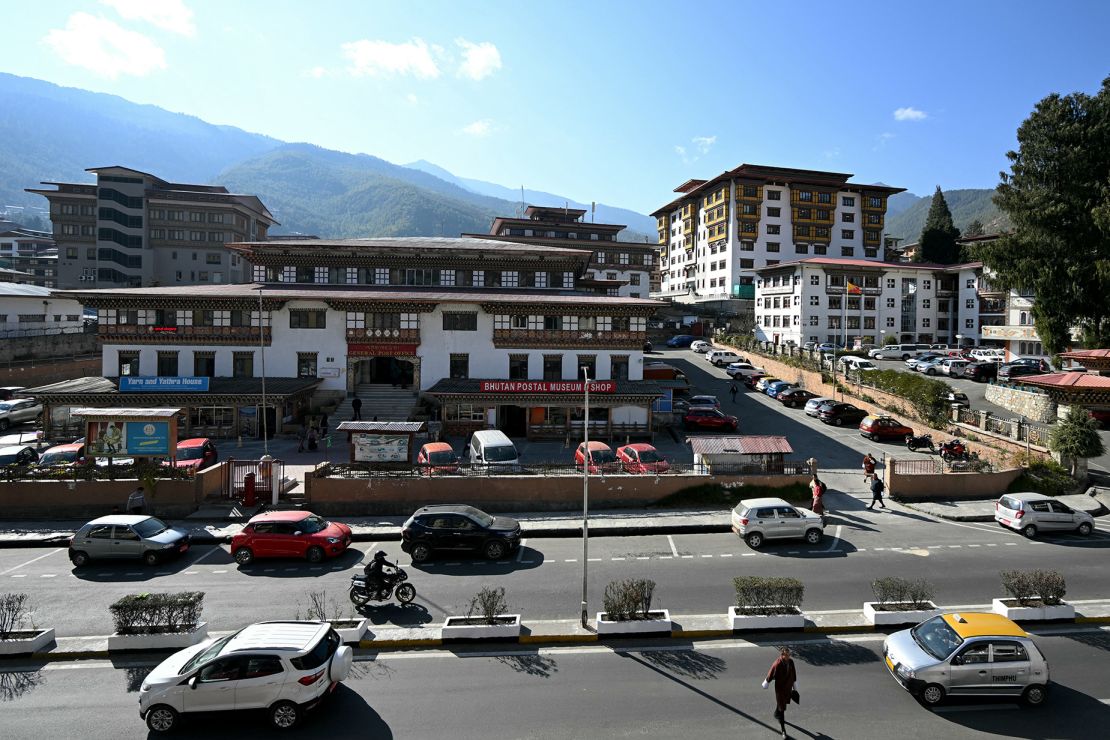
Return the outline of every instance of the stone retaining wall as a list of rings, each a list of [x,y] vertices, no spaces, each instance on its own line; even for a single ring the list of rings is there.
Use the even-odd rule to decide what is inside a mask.
[[[1057,404],[1047,394],[1029,391],[1002,385],[992,384],[985,389],[985,396],[986,400],[1037,423],[1049,424],[1055,422],[1057,418]]]

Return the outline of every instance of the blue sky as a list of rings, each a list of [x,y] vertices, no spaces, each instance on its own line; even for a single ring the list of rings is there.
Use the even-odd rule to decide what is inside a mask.
[[[881,181],[917,192],[996,185],[1018,126],[1039,99],[1052,92],[1095,91],[1110,69],[1105,32],[1110,26],[1110,2],[1086,2],[786,2],[403,2],[204,0],[94,0],[32,3],[1,1],[6,30],[0,70],[127,98],[284,139],[374,155],[401,164],[423,158],[464,176],[651,212],[671,199],[674,186],[691,177],[708,178],[744,162],[849,172],[862,182]]]

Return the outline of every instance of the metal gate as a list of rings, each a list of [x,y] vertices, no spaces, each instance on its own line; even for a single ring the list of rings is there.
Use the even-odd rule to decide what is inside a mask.
[[[266,462],[259,460],[244,460],[228,459],[227,464],[227,472],[225,492],[225,496],[230,499],[240,500],[244,498],[247,476],[253,474],[256,498],[260,503],[272,501],[272,492],[276,489],[281,494],[281,487],[284,480],[284,462],[276,459]]]

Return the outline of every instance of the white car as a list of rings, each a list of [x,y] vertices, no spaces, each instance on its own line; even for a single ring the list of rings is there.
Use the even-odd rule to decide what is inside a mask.
[[[43,410],[42,404],[32,399],[14,398],[8,401],[0,402],[0,430],[7,430],[11,425],[35,421],[41,414]]]
[[[710,342],[703,340],[696,340],[690,345],[690,349],[696,353],[703,354],[712,350],[712,345]]]
[[[949,358],[942,361],[938,367],[938,370],[945,375],[952,376],[954,370],[958,371],[969,364],[968,361],[956,358]]]
[[[160,663],[143,681],[139,693],[140,714],[152,732],[164,733],[176,729],[183,713],[203,713],[246,709],[265,710],[272,725],[278,729],[289,729],[347,677],[353,660],[352,648],[343,645],[339,634],[326,622],[275,621],[253,624],[233,634],[183,649]]]
[[[748,362],[735,362],[728,365],[725,369],[726,373],[731,377],[736,378],[741,378],[756,374],[765,374],[766,371],[763,368],[757,367]]]
[[[830,403],[834,403],[834,399],[827,397],[818,397],[808,400],[803,410],[807,416],[815,417],[819,417],[819,409],[823,404]]]
[[[712,350],[706,353],[706,360],[715,366],[720,367],[736,362],[745,361],[745,358],[730,350]]]
[[[1089,513],[1073,509],[1062,502],[1037,492],[1007,494],[1003,496],[996,502],[994,519],[1002,526],[1020,532],[1032,540],[1039,532],[1074,532],[1087,537],[1093,532],[1094,519]]]

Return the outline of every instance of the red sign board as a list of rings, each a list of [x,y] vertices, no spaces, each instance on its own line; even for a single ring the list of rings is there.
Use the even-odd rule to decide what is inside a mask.
[[[535,381],[513,380],[482,380],[480,384],[480,392],[536,393],[566,393],[583,394],[585,384],[581,381]],[[604,381],[591,381],[589,385],[590,392],[599,393],[613,393],[616,389],[616,382],[611,380]]]
[[[370,357],[377,356],[416,355],[419,344],[399,343],[375,343],[371,344],[363,343],[349,343],[347,352],[348,356],[359,356]]]
[[[155,333],[175,333],[179,330],[176,326],[152,326],[151,331]]]

